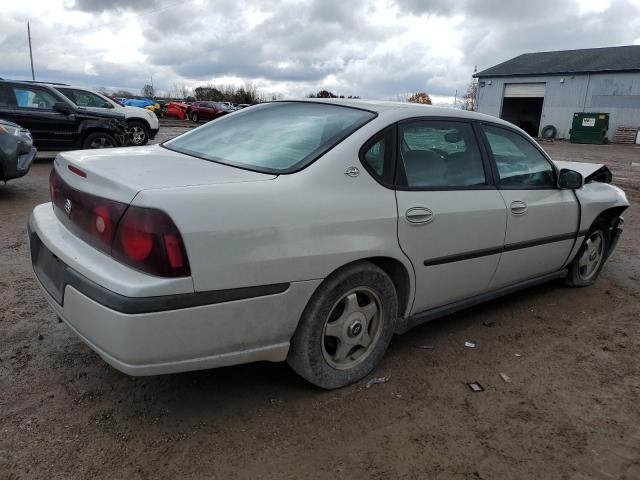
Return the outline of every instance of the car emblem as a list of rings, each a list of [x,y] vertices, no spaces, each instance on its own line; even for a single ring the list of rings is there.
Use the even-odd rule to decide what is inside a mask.
[[[71,201],[70,199],[66,199],[64,203],[64,209],[67,215],[70,216],[72,209],[73,206]]]
[[[358,168],[354,166],[353,166],[346,168],[345,175],[346,175],[350,177],[357,177],[359,174],[360,173]]]

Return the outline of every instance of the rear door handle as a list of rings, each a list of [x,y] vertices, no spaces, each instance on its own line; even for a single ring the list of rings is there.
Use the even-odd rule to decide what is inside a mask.
[[[515,215],[520,215],[525,214],[528,208],[527,204],[525,202],[521,201],[515,201],[510,204],[510,206],[511,212]]]
[[[405,214],[407,221],[411,223],[418,224],[424,224],[428,223],[432,221],[434,217],[434,213],[430,209],[423,207],[412,207],[407,210]]]

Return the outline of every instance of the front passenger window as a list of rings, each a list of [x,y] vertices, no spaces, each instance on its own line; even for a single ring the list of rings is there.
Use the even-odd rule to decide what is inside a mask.
[[[525,138],[515,132],[503,128],[484,125],[483,128],[497,167],[501,185],[506,187],[526,189],[535,188],[556,188],[555,171],[549,161]]]
[[[411,187],[431,189],[444,188],[468,188],[486,185],[486,180],[482,157],[471,125],[463,122],[430,120],[402,123],[400,127],[400,153],[404,167],[407,186]]]

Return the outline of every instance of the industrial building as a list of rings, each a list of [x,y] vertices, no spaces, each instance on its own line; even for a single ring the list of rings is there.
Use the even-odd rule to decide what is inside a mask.
[[[479,112],[499,117],[518,125],[533,136],[540,136],[546,126],[554,126],[557,138],[569,138],[574,113],[581,112],[609,113],[608,139],[612,140],[617,129],[621,126],[636,128],[640,126],[640,45],[533,53],[524,54],[475,74],[478,81],[477,108]],[[545,137],[554,131],[550,128],[545,131]]]

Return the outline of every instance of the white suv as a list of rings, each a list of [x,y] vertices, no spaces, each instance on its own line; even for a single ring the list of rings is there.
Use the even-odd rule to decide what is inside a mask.
[[[157,116],[151,111],[141,108],[121,105],[115,101],[101,94],[84,88],[68,86],[54,85],[51,86],[79,107],[94,109],[113,109],[117,112],[124,114],[128,126],[127,131],[131,145],[136,146],[141,146],[147,144],[150,139],[153,139],[159,130],[159,122]]]

